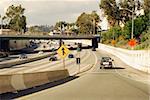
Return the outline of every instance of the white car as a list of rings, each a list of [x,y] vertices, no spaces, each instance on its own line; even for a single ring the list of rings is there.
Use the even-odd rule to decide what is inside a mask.
[[[44,52],[43,51],[39,51],[38,54],[43,54]]]

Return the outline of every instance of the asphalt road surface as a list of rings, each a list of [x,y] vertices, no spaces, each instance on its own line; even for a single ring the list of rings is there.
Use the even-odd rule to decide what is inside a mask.
[[[63,62],[58,55],[55,55],[59,58],[57,59],[59,60],[50,62],[49,59],[50,58],[47,58],[40,60],[24,64],[14,66],[10,68],[2,69],[0,71],[0,75],[10,74],[15,73],[13,74],[21,73],[38,72],[46,71],[57,70],[64,69],[62,62]],[[94,52],[93,54],[91,50],[83,50],[81,54],[80,52],[81,62],[80,66],[81,68],[79,69],[83,70],[87,67],[94,65],[95,61],[94,63],[96,57],[95,58]],[[65,60],[65,67],[70,71],[68,72],[72,75],[77,73],[78,71],[78,67],[79,67],[76,63],[76,58],[70,58],[66,57]],[[78,57],[79,55],[80,54],[75,51],[71,51],[72,55],[73,53],[75,57]],[[88,59],[90,58],[94,58],[92,60]]]
[[[103,51],[95,51],[97,52],[93,52],[96,54],[97,58],[97,62],[91,70],[78,76],[80,77],[73,80],[55,87],[47,89],[22,97],[18,98],[18,100],[67,100],[150,100],[150,91],[149,78],[150,80],[149,74],[136,70],[125,64],[119,59]],[[114,60],[114,68],[112,69],[99,69],[100,65],[99,64],[99,58],[100,60],[102,56],[111,56]],[[88,59],[92,60],[93,58],[91,57]]]

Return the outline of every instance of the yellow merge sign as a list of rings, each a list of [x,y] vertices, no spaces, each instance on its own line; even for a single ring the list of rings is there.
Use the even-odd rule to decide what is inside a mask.
[[[69,54],[70,50],[66,47],[63,45],[57,50],[57,52],[61,58],[64,58]]]

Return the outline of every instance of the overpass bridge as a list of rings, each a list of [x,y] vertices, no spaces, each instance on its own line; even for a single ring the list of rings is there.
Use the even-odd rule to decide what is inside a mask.
[[[46,40],[52,40],[50,39],[60,40],[60,47],[62,43],[61,41],[64,40],[75,40],[79,39],[77,40],[81,39],[84,40],[82,39],[91,40],[92,42],[92,47],[94,48],[98,48],[98,43],[100,40],[100,36],[88,35],[73,35],[69,36],[65,35],[52,35],[54,36],[46,35],[38,35],[40,36],[34,35],[0,35],[0,50],[7,51],[9,51],[10,47],[9,49],[9,40],[30,40],[34,39],[37,40],[35,39],[41,40],[39,39]]]

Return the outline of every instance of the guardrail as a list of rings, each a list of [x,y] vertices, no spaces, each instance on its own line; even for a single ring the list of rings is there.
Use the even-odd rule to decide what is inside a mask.
[[[150,73],[150,50],[130,50],[119,48],[114,47],[102,44],[99,43],[99,45],[98,49],[100,49],[108,52],[118,57],[119,58],[128,65],[134,68],[145,72]],[[79,42],[84,44],[91,45],[91,41],[87,40],[75,40],[71,42]]]

